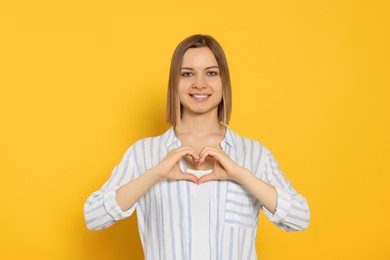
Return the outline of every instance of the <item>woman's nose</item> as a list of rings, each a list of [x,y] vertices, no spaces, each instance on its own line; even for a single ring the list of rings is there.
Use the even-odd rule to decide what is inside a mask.
[[[196,76],[194,80],[193,85],[192,87],[195,88],[199,89],[206,88],[206,84],[205,80],[203,76]]]

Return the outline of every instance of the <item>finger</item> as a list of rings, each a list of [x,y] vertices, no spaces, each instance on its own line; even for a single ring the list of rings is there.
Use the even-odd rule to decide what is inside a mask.
[[[199,155],[190,149],[185,148],[183,149],[178,149],[172,152],[167,158],[167,159],[171,164],[179,162],[183,157],[188,155],[192,157],[194,161],[198,162],[199,160]]]
[[[204,147],[199,154],[200,159],[199,160],[199,164],[203,163],[205,160],[208,155],[209,157],[209,153],[210,147]]]
[[[199,184],[203,183],[208,181],[217,180],[217,179],[214,173],[208,173],[210,174],[206,174],[199,178],[198,183]]]
[[[200,158],[199,156],[193,148],[189,146],[187,146],[185,147],[179,148],[178,153],[179,157],[182,157],[187,155],[191,156],[194,161],[198,161]]]
[[[213,157],[215,160],[220,161],[222,158],[223,160],[223,153],[221,153],[221,151],[211,147],[208,147],[204,149],[203,150],[200,154],[200,158],[199,163],[203,163],[207,157]]]

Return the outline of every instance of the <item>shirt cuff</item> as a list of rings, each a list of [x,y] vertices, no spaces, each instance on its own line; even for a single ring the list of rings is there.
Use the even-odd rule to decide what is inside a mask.
[[[116,193],[119,186],[118,186],[111,189],[104,193],[103,198],[104,206],[106,210],[106,212],[110,215],[117,221],[125,218],[130,216],[134,211],[136,206],[136,204],[135,204],[129,209],[125,211],[122,210],[118,204],[116,198]]]
[[[277,206],[275,212],[276,213],[271,213],[269,210],[264,207],[263,208],[265,214],[268,218],[271,221],[275,223],[279,223],[283,221],[288,214],[292,204],[291,201],[291,197],[288,193],[281,189],[277,187],[275,187],[275,188],[277,192]]]

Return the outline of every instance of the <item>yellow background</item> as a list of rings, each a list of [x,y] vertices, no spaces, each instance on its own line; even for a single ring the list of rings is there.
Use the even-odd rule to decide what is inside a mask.
[[[257,253],[261,259],[390,259],[390,187],[389,158],[390,154],[389,9],[388,1],[286,1],[180,1],[176,0],[158,1],[0,1],[0,170],[1,176],[0,259],[143,259],[135,215],[105,230],[94,232],[87,230],[84,223],[83,205],[88,196],[105,182],[128,147],[138,139],[160,134],[169,127],[165,122],[165,100],[170,58],[175,47],[184,38],[195,33],[212,34],[224,47],[230,66],[233,89],[233,110],[231,126],[237,133],[260,141],[273,152],[286,176],[309,201],[312,217],[309,229],[303,232],[285,233],[261,216],[257,241]]]

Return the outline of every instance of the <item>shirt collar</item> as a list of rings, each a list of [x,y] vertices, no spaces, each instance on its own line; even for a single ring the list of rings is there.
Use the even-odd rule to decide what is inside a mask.
[[[163,137],[165,141],[166,147],[173,146],[180,146],[180,140],[176,137],[173,126],[172,128],[171,126],[163,135]],[[236,137],[234,132],[227,126],[225,126],[226,130],[226,132],[225,137],[221,143],[221,146],[224,142],[225,143],[231,147],[233,148],[236,147]]]
[[[236,146],[236,134],[229,128],[231,127],[225,126],[226,128],[226,132],[225,137],[222,142],[222,143],[224,142],[230,146],[231,148],[235,148]]]
[[[164,140],[165,140],[166,147],[168,147],[174,145],[176,143],[180,143],[180,141],[176,138],[173,127],[170,127],[163,135]]]

